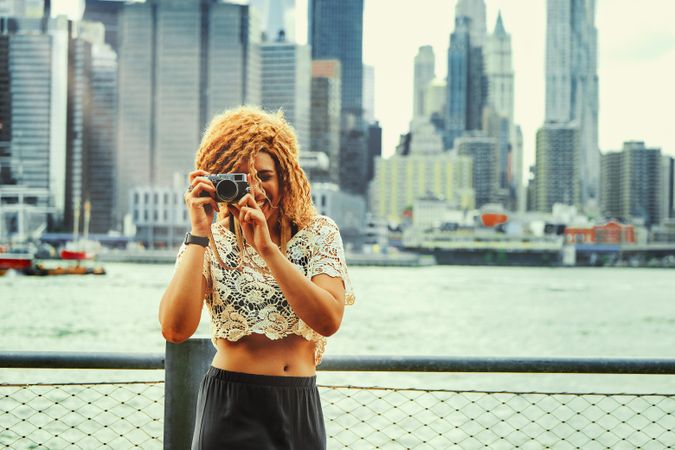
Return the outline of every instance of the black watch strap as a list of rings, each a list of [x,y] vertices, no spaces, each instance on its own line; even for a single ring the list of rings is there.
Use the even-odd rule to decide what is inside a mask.
[[[184,242],[185,245],[196,244],[201,246],[206,247],[209,245],[209,238],[207,237],[195,236],[188,232],[187,231]]]

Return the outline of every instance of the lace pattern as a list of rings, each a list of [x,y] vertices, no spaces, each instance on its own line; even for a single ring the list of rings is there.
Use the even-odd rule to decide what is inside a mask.
[[[211,286],[204,299],[211,316],[212,341],[215,347],[217,337],[235,341],[253,333],[262,334],[273,340],[295,334],[315,343],[315,364],[320,364],[325,349],[326,338],[313,330],[297,316],[285,298],[278,284],[266,267],[265,262],[252,247],[245,244],[243,262],[237,271],[221,268],[209,247],[205,255],[202,272],[205,278],[211,282]],[[287,244],[287,258],[308,278],[321,274],[341,278],[345,287],[345,305],[352,305],[355,300],[346,265],[343,246],[338,227],[333,220],[325,216],[315,216],[309,225],[296,233]],[[229,268],[235,269],[241,261],[235,235],[219,223],[211,225],[215,246],[224,264]],[[177,255],[177,265],[185,249],[184,244]]]

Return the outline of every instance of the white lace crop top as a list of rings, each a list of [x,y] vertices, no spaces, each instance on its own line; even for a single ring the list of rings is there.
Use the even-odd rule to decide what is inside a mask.
[[[253,333],[262,334],[273,340],[280,339],[293,333],[315,343],[315,364],[321,363],[327,339],[313,330],[296,315],[284,296],[278,284],[266,266],[265,262],[252,247],[244,243],[245,258],[241,258],[235,235],[221,222],[211,225],[214,243],[225,266],[238,269],[228,270],[221,267],[210,246],[206,248],[202,274],[213,285],[206,293],[204,300],[211,316],[211,339],[215,347],[217,337],[235,341]],[[355,300],[346,265],[342,241],[338,228],[333,220],[325,216],[316,215],[306,227],[298,231],[288,242],[286,256],[308,279],[320,273],[341,278],[345,287],[345,305],[352,305]],[[178,251],[176,267],[186,247],[184,243]]]

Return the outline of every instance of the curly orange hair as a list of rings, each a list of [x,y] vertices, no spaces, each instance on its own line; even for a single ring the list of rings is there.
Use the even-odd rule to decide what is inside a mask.
[[[291,223],[296,225],[298,229],[304,228],[316,213],[312,202],[309,182],[298,161],[298,144],[293,128],[287,123],[281,110],[274,113],[268,113],[257,107],[244,106],[228,110],[214,117],[205,131],[195,159],[195,167],[211,173],[230,173],[245,160],[248,162],[249,175],[261,185],[255,167],[254,161],[259,152],[267,152],[274,160],[279,174],[281,215],[280,228],[281,247],[285,253],[287,241],[291,238]],[[239,239],[241,230],[237,222],[236,229]]]

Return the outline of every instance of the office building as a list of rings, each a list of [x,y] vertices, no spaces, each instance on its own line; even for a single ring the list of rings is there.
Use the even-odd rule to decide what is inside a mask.
[[[467,156],[457,156],[447,152],[437,155],[419,156],[415,155],[401,156],[397,155],[386,158],[376,158],[375,163],[375,176],[369,187],[369,211],[377,217],[397,222],[401,222],[403,213],[412,206],[416,199],[430,195],[443,199],[447,202],[459,208],[472,208],[476,205],[474,201],[472,159]]]
[[[325,153],[329,160],[328,177],[330,182],[339,183],[340,118],[341,114],[341,93],[340,64],[338,60],[313,60],[312,65],[311,109],[310,122],[311,126],[310,135],[310,150]]]
[[[306,46],[284,41],[281,37],[273,42],[265,42],[260,45],[261,83],[261,104],[264,109],[270,111],[282,110],[286,119],[295,129],[299,145],[301,151],[310,149],[310,120],[312,71],[311,66],[310,49]]]
[[[534,207],[539,212],[551,212],[554,204],[558,203],[580,207],[580,181],[578,173],[579,167],[579,130],[577,126],[564,123],[547,122],[538,130],[536,140],[536,157],[534,193],[535,197]]]
[[[586,206],[597,202],[600,165],[600,155],[598,147],[598,86],[597,63],[597,30],[594,23],[595,9],[595,0],[547,0],[546,78],[545,120],[561,123],[574,121],[579,130],[579,170],[577,174],[580,191],[581,205]]]

